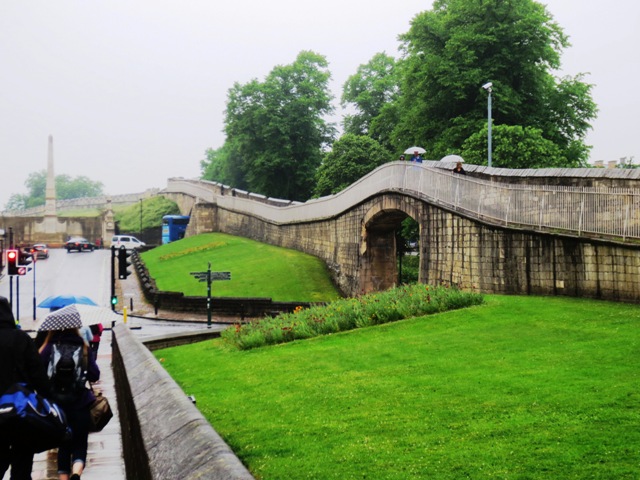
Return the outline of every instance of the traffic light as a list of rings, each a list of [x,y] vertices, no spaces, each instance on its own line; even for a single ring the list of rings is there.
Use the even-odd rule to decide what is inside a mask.
[[[19,258],[19,254],[18,250],[11,249],[7,250],[6,254],[8,271],[8,275],[13,276],[20,275],[18,262]]]
[[[129,257],[131,254],[131,252],[127,252],[126,248],[123,245],[118,252],[118,279],[125,279],[132,273],[127,268],[132,264],[129,261]]]
[[[112,306],[114,306],[118,303],[118,299],[115,295],[111,297],[111,302]]]

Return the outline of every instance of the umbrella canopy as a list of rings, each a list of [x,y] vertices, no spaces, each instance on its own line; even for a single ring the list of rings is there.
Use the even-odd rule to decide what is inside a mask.
[[[89,298],[85,296],[77,295],[58,295],[48,297],[39,304],[38,303],[38,307],[45,308],[52,308],[56,309],[65,307],[72,304],[97,305],[94,301]]]
[[[424,148],[418,146],[414,146],[409,148],[404,151],[405,154],[413,154],[417,151],[419,154],[423,154],[427,152],[426,151]]]
[[[79,328],[86,326],[101,324],[109,325],[113,322],[123,318],[108,308],[97,306],[78,304],[73,304],[48,314],[38,329],[39,331],[60,330],[64,330],[70,328]]]
[[[461,156],[451,154],[453,155],[448,155],[440,159],[442,160],[439,161],[445,162],[456,163],[460,162],[463,163],[465,162],[463,158]]]
[[[64,330],[72,328],[82,328],[82,320],[75,304],[73,304],[48,314],[38,329],[40,331],[51,331]]]

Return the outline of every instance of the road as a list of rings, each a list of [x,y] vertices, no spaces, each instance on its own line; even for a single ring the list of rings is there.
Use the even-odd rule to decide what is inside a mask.
[[[110,278],[109,273],[110,259],[109,250],[97,250],[93,252],[78,252],[68,253],[63,249],[51,249],[49,259],[41,259],[30,265],[33,269],[24,276],[13,278],[6,276],[0,281],[0,295],[9,298],[11,287],[13,283],[13,296],[14,314],[25,329],[31,326],[34,320],[34,306],[41,302],[49,296],[67,294],[84,295],[94,300],[98,305],[109,306],[110,290]],[[35,307],[35,319],[42,319],[48,313],[48,309]]]
[[[87,296],[101,306],[110,308],[111,288],[110,283],[111,251],[107,249],[90,252],[76,252],[68,253],[63,249],[51,249],[49,258],[38,260],[26,276],[12,278],[5,275],[0,281],[0,295],[10,298],[10,291],[13,290],[14,314],[25,331],[32,331],[50,311],[45,308],[38,308],[37,305],[49,296],[70,294]],[[138,318],[130,318],[130,324],[135,327],[132,332],[140,338],[207,328],[202,322],[172,322]],[[138,283],[134,274],[125,281]],[[119,309],[125,305],[118,305]]]

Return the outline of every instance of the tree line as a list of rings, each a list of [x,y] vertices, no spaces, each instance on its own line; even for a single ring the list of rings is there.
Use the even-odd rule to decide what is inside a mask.
[[[435,0],[432,9],[416,14],[407,32],[399,35],[399,58],[379,52],[344,82],[340,104],[350,112],[341,121],[342,133],[326,119],[335,111],[328,85],[331,76],[326,58],[317,52],[301,51],[291,65],[276,66],[264,79],[235,84],[228,92],[224,121],[225,142],[220,148],[207,150],[201,164],[203,178],[273,197],[302,201],[339,191],[386,161],[397,159],[408,146],[419,145],[426,149],[425,159],[439,159],[449,154],[457,154],[474,164],[487,164],[487,93],[481,85],[492,82],[492,166],[513,168],[572,167],[586,166],[590,149],[584,139],[598,110],[591,96],[592,85],[585,82],[583,75],[556,77],[561,65],[561,52],[569,46],[568,38],[544,5],[532,0]]]

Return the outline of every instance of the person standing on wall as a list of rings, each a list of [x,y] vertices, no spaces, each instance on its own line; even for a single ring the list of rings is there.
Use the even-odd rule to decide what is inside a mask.
[[[423,161],[423,159],[420,154],[419,151],[416,150],[412,156],[410,160],[411,162],[418,163],[422,163]]]

